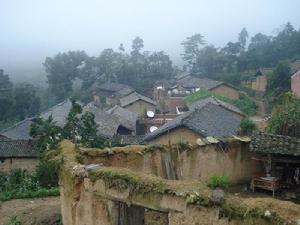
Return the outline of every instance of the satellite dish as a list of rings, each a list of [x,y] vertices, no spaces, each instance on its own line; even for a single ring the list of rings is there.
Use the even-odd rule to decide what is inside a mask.
[[[150,130],[151,133],[158,129],[156,126],[152,126],[151,125]]]
[[[147,111],[147,115],[149,118],[153,118],[154,116],[154,112],[152,111]]]

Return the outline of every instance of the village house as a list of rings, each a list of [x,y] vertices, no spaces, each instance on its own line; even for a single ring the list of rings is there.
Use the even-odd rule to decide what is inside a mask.
[[[94,98],[95,103],[99,103],[104,99],[106,104],[110,106],[113,106],[119,104],[121,98],[126,96],[134,92],[134,89],[133,89],[127,85],[118,83],[107,82],[107,83],[102,84],[100,85],[96,84],[92,87]]]
[[[118,105],[115,106],[105,112],[116,117],[124,127],[126,127],[133,132],[132,133],[132,134],[136,134],[136,126],[138,118],[138,114],[135,113],[127,110],[123,108]]]
[[[291,89],[293,93],[296,97],[300,99],[300,70],[296,72],[291,76]]]
[[[231,113],[233,113],[231,114],[239,119],[245,118],[246,116],[241,110],[233,105],[220,100],[214,97],[207,97],[207,98],[200,100],[188,105],[189,110],[192,110],[196,108],[200,108],[209,103],[211,103],[221,107]]]
[[[114,136],[118,134],[123,135],[131,135],[135,134],[136,130],[136,115],[124,109],[116,108],[110,109],[112,110],[105,111],[99,108],[92,102],[83,107],[83,112],[90,112],[94,114],[95,118],[95,122],[97,126],[97,130],[98,134],[106,138],[110,139]]]
[[[38,163],[38,152],[34,147],[34,145],[32,141],[26,140],[19,140],[1,139],[0,142],[0,172],[4,172],[9,171],[12,169],[25,169],[29,171],[30,171],[34,170]]]
[[[262,96],[265,94],[267,86],[267,82],[268,78],[267,76],[270,72],[271,74],[273,70],[272,68],[260,68],[253,77],[252,79],[246,80],[241,82],[241,85],[247,88],[251,89],[255,91],[257,95]]]
[[[197,91],[201,90],[205,90],[210,91],[214,93],[234,100],[239,98],[239,94],[240,94],[238,89],[227,83],[221,81],[217,81],[206,78],[200,78],[189,75],[182,77],[178,79],[175,85],[170,88],[171,89],[167,91],[170,96],[186,96],[194,93]]]
[[[277,135],[265,133],[258,133],[252,136],[252,140],[250,144],[250,151],[259,154],[253,160],[258,161],[263,165],[261,171],[253,175],[251,186],[254,192],[256,188],[269,190],[273,192],[273,196],[276,191],[281,191],[285,190],[287,192],[293,191],[293,195],[290,197],[300,200],[300,139],[298,138],[280,135]]]
[[[1,135],[10,139],[17,140],[27,140],[31,139],[30,132],[31,125],[37,117],[33,117],[31,118],[27,118],[17,123],[13,126],[2,131],[0,134]],[[51,114],[54,122],[55,121],[58,126],[62,127],[66,123],[66,119],[70,110],[72,106],[72,102],[68,99],[58,104],[43,112],[39,115],[42,119],[48,119]]]
[[[146,116],[147,111],[150,111],[155,112],[157,103],[151,99],[136,92],[134,92],[120,99],[120,106],[125,109],[132,112],[136,113],[141,118]]]
[[[291,74],[293,74],[299,71],[300,69],[300,59],[298,60],[297,60],[291,63]]]
[[[220,106],[212,103],[208,103],[202,106],[196,107],[190,111],[183,114],[168,122],[150,134],[146,135],[145,140],[147,143],[156,144],[173,144],[181,142],[187,142],[193,144],[197,143],[201,144],[205,138],[209,137],[220,138],[228,137],[239,134],[240,128],[240,119],[227,110]]]

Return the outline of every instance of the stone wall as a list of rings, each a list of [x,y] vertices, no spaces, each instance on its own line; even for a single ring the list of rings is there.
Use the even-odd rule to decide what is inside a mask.
[[[31,171],[35,170],[35,169],[38,164],[39,160],[36,158],[7,158],[0,160],[0,171],[5,172],[9,171],[13,169],[25,169],[29,171]]]

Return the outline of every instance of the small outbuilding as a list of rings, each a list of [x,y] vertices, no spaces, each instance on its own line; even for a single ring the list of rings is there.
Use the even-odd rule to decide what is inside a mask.
[[[38,156],[38,152],[34,146],[33,142],[28,140],[12,140],[6,139],[4,140],[0,140],[0,171],[4,172],[9,171],[13,169],[25,169],[30,171],[34,170],[37,165],[39,161]]]

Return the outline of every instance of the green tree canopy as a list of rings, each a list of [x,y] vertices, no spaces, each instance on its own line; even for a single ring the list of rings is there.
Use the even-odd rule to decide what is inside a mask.
[[[22,120],[26,117],[35,115],[39,112],[40,108],[40,99],[37,95],[36,93],[36,89],[33,85],[24,83],[21,83],[16,86],[14,90],[14,102],[15,112],[17,117]]]
[[[3,70],[0,70],[0,121],[5,120],[6,120],[9,118],[11,118],[11,113],[13,102],[13,85],[9,78],[9,77],[6,73],[5,75]]]

